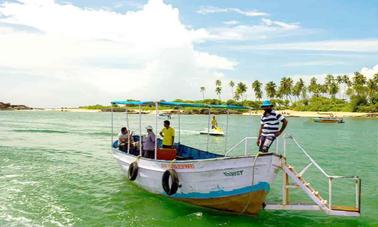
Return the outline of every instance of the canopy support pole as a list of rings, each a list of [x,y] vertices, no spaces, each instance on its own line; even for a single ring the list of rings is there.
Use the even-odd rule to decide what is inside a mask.
[[[127,105],[125,105],[126,119],[126,124],[128,131],[129,129],[129,124],[128,111]]]
[[[113,136],[114,132],[113,129],[114,131],[113,127],[114,129],[113,124],[113,104],[111,107],[111,144],[113,148]]]
[[[142,129],[141,122],[142,124],[141,119],[141,114],[142,108],[141,110],[141,105],[139,105],[139,156],[142,156]]]
[[[226,124],[226,131],[225,140],[224,151],[226,154],[227,148],[228,133],[229,119],[229,110],[227,109]]]
[[[127,105],[125,105],[126,119],[126,123],[128,134],[128,136],[127,141],[128,139],[127,148],[127,153],[131,152],[130,151],[130,145],[131,135],[131,131],[129,127],[129,122],[128,113],[128,109]]]
[[[180,108],[177,109],[179,110],[178,117],[178,126],[179,130],[178,139],[178,144],[179,146],[181,142],[180,138],[181,140],[181,123],[180,114],[181,116],[180,112]]]
[[[208,126],[207,141],[207,146],[206,150],[208,153],[209,149],[209,143],[210,129],[210,117],[211,119],[210,107],[208,110]]]
[[[155,131],[156,129],[155,133],[156,131],[155,138],[155,142],[154,159],[157,160],[157,135],[158,129],[157,131],[158,123],[158,117],[159,113],[158,108],[158,102],[156,102],[155,105]]]

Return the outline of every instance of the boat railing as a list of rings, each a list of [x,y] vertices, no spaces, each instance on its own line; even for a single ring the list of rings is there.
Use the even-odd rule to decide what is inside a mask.
[[[227,150],[227,152],[225,152],[225,156],[228,156],[230,153],[235,151],[239,149],[237,149],[240,145],[244,144],[244,156],[247,156],[248,154],[249,148],[252,146],[254,146],[255,142],[257,139],[257,137],[245,137],[239,142]],[[274,141],[275,153],[279,154],[279,148],[278,146],[279,144],[278,140],[276,140]],[[257,150],[256,153],[258,152]]]
[[[324,206],[328,208],[330,213],[335,210],[338,211],[344,211],[348,210],[354,212],[360,212],[361,188],[361,179],[357,176],[341,176],[331,175],[326,172],[309,154],[298,142],[292,135],[286,134],[283,137],[283,156],[286,157],[286,149],[287,139],[292,140],[299,149],[307,158],[309,162],[297,175],[301,180],[305,173],[313,164],[319,172],[328,179],[328,201],[325,200],[321,201]],[[332,201],[334,192],[333,189],[333,184],[334,180],[338,180],[339,179],[348,179],[354,181],[355,193],[355,202],[354,207],[348,207],[334,206]],[[290,169],[292,167],[288,165]],[[285,161],[286,163],[286,158]]]

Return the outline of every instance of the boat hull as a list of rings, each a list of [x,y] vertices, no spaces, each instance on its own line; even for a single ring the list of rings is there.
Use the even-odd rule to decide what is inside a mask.
[[[258,213],[261,209],[277,172],[281,165],[281,157],[273,154],[265,154],[257,157],[252,156],[236,157],[225,157],[209,159],[189,160],[182,160],[173,162],[161,160],[155,160],[142,158],[138,159],[138,176],[134,182],[142,188],[152,193],[169,197],[173,199],[208,208],[237,213],[252,214]],[[168,168],[173,168],[177,172],[180,186],[175,194],[169,196],[165,192],[162,186],[162,175]],[[138,158],[113,148],[113,154],[123,170],[127,174],[129,165]]]
[[[319,123],[344,123],[343,119],[341,118],[314,118],[313,121]]]

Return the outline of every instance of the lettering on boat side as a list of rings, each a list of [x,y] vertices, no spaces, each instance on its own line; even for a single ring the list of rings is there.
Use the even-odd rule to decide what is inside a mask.
[[[227,172],[223,172],[225,176],[239,176],[243,174],[243,170],[238,170],[240,171],[233,171]]]
[[[175,169],[194,169],[194,165],[192,164],[173,164],[172,168]],[[171,164],[167,164],[165,163],[160,165],[162,166],[160,167],[165,168],[170,168],[171,166]]]

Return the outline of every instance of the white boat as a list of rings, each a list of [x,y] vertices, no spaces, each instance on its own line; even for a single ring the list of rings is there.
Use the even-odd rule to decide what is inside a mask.
[[[202,131],[200,131],[200,135],[201,134],[207,135],[206,134],[214,136],[224,136],[224,133],[222,129],[220,128],[210,129],[209,131],[207,128]]]
[[[112,140],[112,153],[124,172],[132,182],[151,193],[168,197],[172,199],[208,208],[240,214],[257,214],[265,205],[266,198],[272,184],[279,170],[284,172],[283,199],[282,204],[267,204],[266,209],[306,210],[311,209],[324,210],[327,214],[336,215],[359,216],[360,212],[360,180],[357,176],[350,177],[330,176],[303,150],[310,162],[299,174],[287,163],[285,146],[282,154],[278,152],[278,145],[274,153],[262,153],[248,154],[247,149],[249,144],[257,138],[247,137],[227,150],[227,143],[223,155],[185,145],[180,143],[180,133],[175,148],[159,148],[161,141],[156,138],[154,158],[146,158],[139,155],[139,151],[129,147],[125,152],[118,147],[118,140]],[[356,204],[352,207],[338,207],[331,204],[332,194],[332,180],[341,178],[352,179],[356,186]],[[312,164],[330,179],[329,202],[325,200],[303,179],[303,175]],[[173,105],[177,107],[182,107],[219,108],[246,108],[233,106],[178,103],[170,102],[143,102],[113,101],[113,105],[127,104],[138,105],[156,105],[156,127],[157,129],[158,105]],[[288,196],[289,184],[289,177],[316,203],[312,206],[289,204]],[[244,155],[234,156],[229,155],[236,150],[244,143]],[[141,124],[139,124],[140,136],[133,136],[142,148]],[[178,131],[180,132],[180,120]]]

